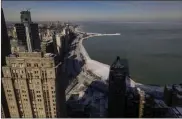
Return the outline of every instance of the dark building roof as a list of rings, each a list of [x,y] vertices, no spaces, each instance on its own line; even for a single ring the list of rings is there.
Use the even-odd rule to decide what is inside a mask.
[[[119,56],[117,56],[116,60],[114,62],[111,66],[111,68],[124,68],[124,65],[122,64]]]

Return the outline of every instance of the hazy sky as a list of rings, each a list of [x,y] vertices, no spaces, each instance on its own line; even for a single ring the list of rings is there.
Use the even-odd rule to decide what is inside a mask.
[[[182,1],[93,1],[95,2],[87,1],[79,1],[75,2],[71,1],[36,1],[2,1],[2,5],[4,12],[6,21],[20,21],[20,11],[23,10],[30,8],[32,19],[34,21],[49,21],[47,20],[55,21],[59,20],[60,21],[98,21],[127,21],[131,22],[138,21],[150,22],[155,21],[159,22],[164,21],[175,21],[182,22]]]

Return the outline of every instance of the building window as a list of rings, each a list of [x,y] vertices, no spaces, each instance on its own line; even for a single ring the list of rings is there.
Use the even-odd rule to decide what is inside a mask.
[[[16,64],[14,63],[12,63],[12,67],[16,67]]]
[[[19,63],[20,67],[23,67],[23,63]]]
[[[22,90],[22,93],[25,93],[27,91]]]
[[[18,74],[16,72],[15,77],[18,77]]]
[[[31,67],[31,64],[29,63],[27,63],[27,67]]]
[[[40,93],[40,91],[37,91],[37,93]]]
[[[11,90],[7,90],[7,92],[11,92]]]
[[[9,97],[13,96],[11,95],[13,94],[8,94]]]
[[[36,63],[35,62],[34,67],[38,67],[38,64]]]
[[[39,99],[37,100],[41,102],[41,99]]]
[[[12,69],[13,73],[17,73],[15,72],[17,71],[13,70]]]
[[[10,71],[6,70],[6,73],[9,74],[9,72]]]
[[[38,74],[38,71],[34,71],[35,74]]]
[[[18,70],[16,70],[16,73],[20,73],[20,71]]]

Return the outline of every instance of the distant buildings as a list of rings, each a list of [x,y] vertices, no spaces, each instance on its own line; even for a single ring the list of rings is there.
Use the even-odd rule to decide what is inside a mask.
[[[56,54],[52,54],[53,48],[53,43],[48,42],[44,48],[42,48],[42,52],[40,52],[40,41],[39,37],[38,28],[38,24],[31,22],[31,17],[29,11],[21,11],[21,23],[15,25],[16,29],[17,37],[18,40],[12,38],[11,45],[12,54],[10,54],[10,43],[6,33],[3,33],[5,41],[3,39],[4,48],[2,49],[4,54],[3,59],[2,75],[3,73],[2,81],[2,85],[3,89],[2,98],[4,98],[2,109],[1,113],[5,115],[5,117],[18,118],[50,118],[63,117],[66,115],[65,108],[65,98],[64,89],[60,88],[60,83],[62,83],[62,79],[60,79],[60,72],[61,66],[60,57]],[[7,108],[3,108],[5,107],[5,100],[7,103]],[[9,112],[9,116],[3,113],[5,112]],[[25,48],[23,53],[22,51],[21,46]],[[4,24],[4,32],[6,28],[5,23]],[[38,50],[39,52],[34,52]]]
[[[175,84],[171,86],[167,85],[165,86],[164,93],[164,99],[165,103],[169,106],[178,106],[182,107],[182,84],[176,85]]]
[[[88,70],[81,73],[76,71],[75,75],[67,74],[67,70],[71,70],[69,67],[65,70],[61,70],[62,66],[62,60],[64,64],[63,69],[66,63],[68,63],[70,67],[72,63],[65,62],[65,56],[69,55],[68,53],[76,47],[77,42],[72,42],[77,34],[74,31],[75,26],[70,26],[66,24],[62,27],[59,23],[55,24],[51,23],[47,26],[41,26],[40,30],[37,24],[32,22],[30,11],[21,11],[21,23],[16,24],[14,29],[8,33],[12,36],[10,43],[8,37],[3,12],[2,15],[2,48],[3,52],[2,57],[2,75],[3,73],[2,82],[2,100],[1,113],[2,117],[21,118],[41,118],[72,117],[115,117],[119,118],[124,117],[140,118],[145,117],[182,117],[182,85],[166,86],[164,92],[164,101],[161,99],[155,99],[152,93],[149,94],[138,88],[135,85],[130,79],[127,60],[121,60],[118,56],[114,63],[110,66],[109,82],[101,80],[101,78],[92,73],[93,72]],[[78,69],[77,65],[73,68]],[[68,99],[67,104],[64,100]],[[9,45],[11,43],[11,51]]]
[[[40,50],[40,41],[38,29],[38,25],[37,23],[33,23],[31,20],[31,18],[30,11],[22,11],[21,14],[20,19],[21,17],[21,23],[19,23],[15,24],[17,34],[17,38],[20,44],[25,46],[28,51],[31,52],[36,50]]]
[[[12,38],[10,41],[11,48],[11,52],[14,53],[26,51],[26,47],[23,45],[21,45],[19,44],[17,39]]]
[[[24,24],[18,23],[16,24],[15,25],[17,35],[18,43],[21,45],[25,46],[27,50],[26,34]]]
[[[46,53],[53,53],[58,54],[53,50],[55,49],[54,46],[53,41],[42,41],[41,44],[41,52]]]

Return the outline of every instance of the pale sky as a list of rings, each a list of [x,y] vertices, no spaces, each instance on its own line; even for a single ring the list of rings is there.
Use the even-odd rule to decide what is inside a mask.
[[[154,22],[152,21],[159,22],[168,21],[175,22],[173,21],[182,22],[182,1],[92,1],[94,2],[88,1],[79,1],[75,2],[71,1],[20,1],[2,1],[2,6],[3,8],[6,21],[20,21],[20,11],[30,8],[32,19],[34,21],[68,21],[66,20],[73,21],[122,21],[126,22],[129,21],[136,22],[134,21],[150,22]]]

